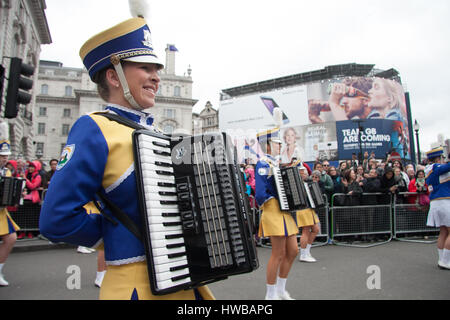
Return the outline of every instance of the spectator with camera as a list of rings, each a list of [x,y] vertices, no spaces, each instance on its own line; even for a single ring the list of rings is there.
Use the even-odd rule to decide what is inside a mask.
[[[424,170],[418,170],[416,174],[414,179],[409,182],[408,192],[414,193],[418,193],[418,195],[409,195],[408,199],[408,203],[412,204],[416,204],[422,206],[428,206],[430,202],[429,195],[428,185],[426,183],[425,174]]]
[[[343,191],[347,196],[345,200],[345,206],[355,206],[360,204],[360,199],[363,192],[362,185],[362,180],[358,179],[354,170],[350,169],[345,172],[344,179],[342,179]]]

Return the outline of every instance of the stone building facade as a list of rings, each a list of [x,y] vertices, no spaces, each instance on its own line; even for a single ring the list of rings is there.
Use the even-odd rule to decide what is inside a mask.
[[[37,81],[38,67],[41,48],[41,44],[48,44],[52,43],[51,37],[45,13],[46,5],[45,0],[0,0],[0,54],[1,62],[5,70],[5,78],[8,78],[10,61],[9,57],[16,57],[21,58],[23,62],[36,67],[36,70],[33,77],[34,85]],[[11,142],[12,153],[11,158],[22,157],[29,159],[34,158],[33,108],[35,101],[36,85],[32,90],[32,99],[29,105],[20,105],[18,118],[12,119],[4,119],[4,109],[2,108],[0,115],[0,121],[6,121],[9,125],[9,138]],[[6,89],[9,82],[5,79],[1,104],[4,107],[6,99]]]
[[[199,113],[193,113],[193,128],[192,133],[195,135],[201,134],[209,132],[219,132],[219,127],[218,110],[214,109],[210,101],[208,101],[205,106],[203,110]]]

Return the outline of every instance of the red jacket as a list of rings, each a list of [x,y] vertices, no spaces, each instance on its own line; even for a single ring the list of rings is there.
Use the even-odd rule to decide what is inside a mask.
[[[32,200],[33,203],[38,203],[40,202],[40,198],[38,189],[41,185],[42,179],[39,173],[39,171],[41,168],[41,164],[37,161],[32,161],[34,162],[29,162],[28,161],[29,165],[33,165],[35,168],[34,172],[31,175],[31,179],[28,179],[29,172],[28,169],[25,173],[26,181],[26,187],[28,191],[26,196],[23,198],[27,200]]]
[[[408,192],[417,192],[417,188],[415,183],[416,181],[416,179],[414,179],[410,181],[408,188]],[[408,203],[412,204],[416,204],[417,202],[417,195],[410,195],[406,198],[408,199]],[[428,186],[425,182],[425,184],[426,192],[421,193],[427,195],[429,195]]]

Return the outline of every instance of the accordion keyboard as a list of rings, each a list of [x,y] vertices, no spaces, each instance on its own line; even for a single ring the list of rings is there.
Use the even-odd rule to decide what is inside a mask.
[[[146,251],[151,288],[154,294],[165,294],[202,285],[223,279],[231,275],[249,272],[257,268],[258,264],[253,239],[246,220],[248,211],[243,200],[243,191],[239,181],[239,171],[234,163],[229,163],[229,151],[224,144],[224,137],[220,134],[213,134],[207,139],[195,137],[187,137],[181,141],[143,130],[134,131],[135,168],[137,177],[141,215],[143,219]]]
[[[168,141],[151,136],[145,135],[139,135],[139,141],[141,160],[141,168],[145,200],[145,204],[150,237],[151,237],[153,261],[155,269],[156,285],[158,288],[163,289],[190,282],[189,271],[179,209],[177,203],[177,193],[174,174],[170,158],[170,145]]]

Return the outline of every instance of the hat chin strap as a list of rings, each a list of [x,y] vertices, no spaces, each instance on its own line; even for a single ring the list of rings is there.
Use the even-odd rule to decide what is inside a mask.
[[[123,90],[125,99],[129,102],[133,109],[141,111],[143,108],[136,102],[129,89],[127,81],[125,76],[123,70],[121,63],[120,62],[116,64],[114,64],[114,67],[118,75],[120,83],[121,83]]]

